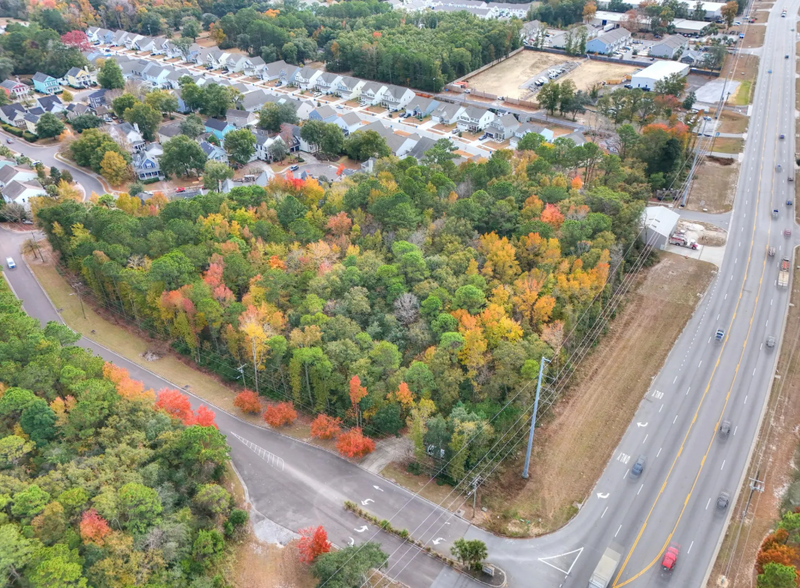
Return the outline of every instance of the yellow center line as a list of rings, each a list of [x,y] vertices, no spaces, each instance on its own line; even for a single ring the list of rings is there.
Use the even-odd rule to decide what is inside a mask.
[[[725,411],[738,375],[740,365],[748,343],[763,282],[767,259],[766,255],[762,267],[761,274],[747,333],[734,373],[734,378],[726,394],[724,406],[715,425],[715,429],[689,492],[686,497],[676,522],[656,556],[645,568],[624,582],[618,583],[648,524],[650,518],[664,491],[677,462],[681,455],[709,391],[728,341],[726,336],[706,387],[676,456],[639,532],[613,583],[613,588],[620,588],[636,580],[652,568],[659,560],[674,536],[701,474],[717,433],[720,421]],[[755,211],[745,272],[734,312],[728,326],[729,332],[737,315],[749,273],[749,266],[753,251],[761,192],[761,182],[759,182],[756,196]],[[763,157],[759,169],[759,178],[763,177]],[[767,134],[765,131],[762,143],[762,153],[766,142]],[[778,114],[782,103],[782,91],[779,97]],[[776,140],[773,156],[775,159],[778,144]],[[767,235],[768,241],[771,234],[771,223]],[[773,174],[772,182],[773,188],[775,179]]]

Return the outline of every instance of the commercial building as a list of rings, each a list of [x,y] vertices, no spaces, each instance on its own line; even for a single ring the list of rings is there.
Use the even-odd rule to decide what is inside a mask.
[[[645,207],[642,218],[645,230],[642,235],[643,241],[648,244],[654,249],[662,250],[666,248],[670,236],[677,225],[680,215],[671,209],[661,206]]]
[[[634,88],[641,88],[647,90],[653,90],[658,81],[666,79],[672,75],[677,74],[684,76],[688,75],[690,69],[689,65],[683,63],[670,61],[657,61],[648,67],[632,76],[631,85]]]

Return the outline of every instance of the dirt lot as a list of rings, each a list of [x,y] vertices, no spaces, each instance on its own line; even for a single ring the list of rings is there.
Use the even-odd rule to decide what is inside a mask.
[[[628,296],[628,303],[611,324],[608,333],[593,353],[581,366],[569,392],[554,408],[551,418],[538,432],[534,446],[531,477],[526,485],[520,477],[521,463],[508,463],[500,477],[480,495],[481,505],[489,510],[485,515],[491,530],[518,536],[538,535],[563,526],[577,511],[576,505],[585,500],[625,431],[653,377],[661,367],[675,340],[694,311],[700,293],[706,290],[715,270],[711,264],[661,252],[661,262],[640,275],[635,293]],[[519,519],[534,521],[524,525]]]
[[[755,48],[763,46],[766,31],[766,27],[747,27],[742,45],[743,48]]]
[[[744,523],[739,518],[732,520],[708,583],[709,587],[716,586],[721,573],[729,578],[729,586],[755,586],[754,564],[757,551],[764,536],[772,529],[781,512],[781,504],[789,488],[797,485],[798,448],[800,425],[800,329],[800,271],[795,270],[793,281],[792,302],[789,311],[777,371],[781,378],[775,378],[768,409],[747,478],[753,476],[758,469],[760,479],[764,481],[764,492],[755,492]],[[740,498],[733,512],[741,513],[749,493],[749,487],[740,489]]]
[[[468,79],[469,87],[500,96],[519,98],[529,92],[519,88],[520,85],[550,67],[564,63],[571,60],[569,57],[534,51],[524,51],[475,76]]]
[[[757,56],[742,54],[741,53],[736,56],[729,56],[726,60],[721,73],[720,77],[723,78],[733,72],[732,79],[736,81],[751,81],[755,79],[758,71],[759,59]]]
[[[722,133],[742,133],[746,131],[749,124],[749,117],[743,114],[730,111],[723,111],[720,117],[720,125],[716,130]]]
[[[714,140],[711,150],[715,152],[730,154],[737,154],[742,152],[744,147],[744,139],[726,138],[718,138]]]
[[[730,211],[733,204],[740,165],[737,161],[729,165],[723,165],[707,158],[696,172],[687,203],[687,209],[699,211],[706,210],[711,213],[720,213]]]
[[[641,69],[645,66],[638,67],[622,64],[609,63],[600,61],[586,60],[576,69],[558,80],[570,79],[574,81],[578,90],[588,90],[600,83],[616,80],[620,80],[626,75],[631,75],[636,71]]]

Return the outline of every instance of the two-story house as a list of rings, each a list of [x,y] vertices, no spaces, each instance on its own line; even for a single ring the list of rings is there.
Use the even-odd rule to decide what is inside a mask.
[[[151,37],[146,36],[136,40],[133,44],[131,48],[139,52],[152,53],[155,47],[155,40]]]
[[[4,90],[10,99],[14,100],[26,97],[30,94],[30,86],[17,80],[7,79],[0,84],[0,88]]]
[[[271,137],[266,135],[256,135],[256,145],[255,158],[262,161],[271,162],[274,160],[271,147],[277,142],[283,145],[287,153],[289,151],[288,147],[279,135]]]
[[[48,195],[42,187],[37,181],[33,180],[25,183],[16,181],[12,181],[0,190],[6,203],[15,203],[21,205],[30,210],[30,200],[35,197]]]
[[[55,114],[62,112],[67,108],[65,106],[58,96],[52,95],[42,97],[35,99],[38,106],[42,108],[44,112]]]
[[[114,34],[109,44],[112,46],[117,47],[125,46],[125,42],[131,33],[121,30],[117,30]]]
[[[131,33],[125,38],[124,45],[128,50],[135,49],[135,47],[137,42],[145,38],[145,36],[139,34]]]
[[[227,71],[231,73],[242,73],[251,62],[248,56],[237,54],[232,54],[225,62],[224,66]]]
[[[365,80],[360,79],[349,76],[341,76],[333,83],[333,94],[341,97],[347,100],[359,100],[363,86],[367,83]]]
[[[73,67],[68,70],[63,79],[64,82],[72,88],[81,89],[89,87],[96,83],[96,76],[83,68]]]
[[[227,161],[227,152],[221,147],[215,145],[206,141],[201,141],[200,146],[206,155],[208,160],[211,160],[226,163]]]
[[[322,73],[320,70],[306,66],[299,70],[295,75],[294,84],[304,90],[308,90],[314,87],[316,80]]]
[[[315,83],[315,87],[316,91],[326,94],[333,94],[336,82],[342,77],[338,74],[325,72],[318,76]]]
[[[309,120],[314,120],[323,122],[328,123],[334,122],[337,118],[337,114],[335,110],[329,105],[325,105],[318,107],[309,114]]]
[[[530,133],[540,134],[545,142],[552,142],[554,139],[554,135],[553,131],[541,125],[528,123],[523,123],[515,130],[513,135],[510,139],[510,144],[515,150],[519,142],[524,136]]]
[[[49,95],[62,92],[62,88],[59,80],[49,75],[39,72],[37,72],[33,77],[33,81],[35,90],[43,94],[47,94]]]
[[[168,84],[168,77],[172,70],[161,66],[151,61],[142,71],[142,78],[144,82],[154,88],[165,88]]]
[[[129,122],[125,122],[111,126],[109,129],[111,136],[120,143],[125,143],[130,146],[131,152],[135,153],[141,151],[145,148],[146,144],[143,137],[138,128],[138,124],[134,123],[132,126]]]
[[[394,112],[404,108],[416,95],[411,89],[393,85],[388,85],[380,100],[381,107],[382,106],[390,111]]]
[[[253,111],[240,110],[234,109],[228,109],[226,112],[226,116],[225,120],[236,128],[239,129],[251,126],[257,122],[259,117],[257,113]]]
[[[218,49],[215,48],[210,50],[206,53],[206,65],[212,69],[219,69],[223,67],[231,55]]]
[[[461,115],[465,111],[465,107],[459,104],[442,103],[432,111],[431,116],[432,120],[440,124],[451,125],[456,123]]]
[[[108,90],[104,89],[100,89],[91,93],[88,97],[88,103],[91,108],[96,108],[102,105],[106,105],[106,99],[105,95]]]
[[[265,65],[261,72],[261,79],[268,82],[277,82],[277,85],[283,86],[294,84],[296,75],[300,70],[299,66],[288,64],[284,60],[280,60]]]
[[[405,107],[406,113],[421,119],[429,115],[440,106],[440,103],[434,99],[416,95]]]
[[[163,149],[157,144],[153,143],[146,149],[141,150],[134,155],[132,159],[132,165],[134,172],[139,180],[145,180],[158,178],[162,177],[159,158],[163,153]]]
[[[457,126],[460,131],[466,131],[474,133],[484,130],[486,127],[495,117],[494,113],[486,109],[471,106],[467,106],[458,119]]]
[[[515,118],[513,114],[506,114],[499,117],[496,117],[488,123],[485,128],[486,134],[496,141],[503,141],[512,137],[514,133],[520,126],[519,121]]]
[[[239,105],[242,110],[253,111],[260,110],[262,106],[269,102],[275,102],[277,101],[276,97],[266,93],[263,89],[258,89],[247,93],[242,96],[239,102]]]
[[[380,104],[384,94],[388,89],[386,85],[376,82],[366,82],[361,89],[360,98],[360,102],[362,106],[372,106]]]
[[[360,117],[354,112],[350,111],[345,114],[337,116],[332,122],[341,128],[345,136],[349,136],[352,133],[360,129],[362,126]]]
[[[17,103],[11,103],[11,104],[0,106],[0,120],[9,125],[21,128],[25,127],[24,115],[28,113],[23,106]]]
[[[0,188],[4,187],[13,181],[25,183],[36,181],[38,176],[36,170],[20,168],[12,165],[5,165],[0,170]]]
[[[262,72],[266,65],[264,60],[260,57],[255,57],[249,58],[244,67],[243,73],[247,76],[258,78],[260,78]]]
[[[231,131],[236,130],[236,127],[228,122],[223,120],[213,118],[209,118],[205,124],[205,130],[221,140]]]

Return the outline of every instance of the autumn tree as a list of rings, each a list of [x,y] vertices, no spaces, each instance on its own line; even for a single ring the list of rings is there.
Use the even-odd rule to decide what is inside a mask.
[[[299,531],[300,537],[298,544],[299,560],[303,563],[311,564],[321,555],[327,553],[331,550],[331,544],[328,540],[326,530],[321,526],[304,528]]]
[[[100,165],[101,174],[113,185],[121,185],[130,175],[130,171],[127,163],[121,155],[113,151],[108,151],[102,158]]]
[[[99,515],[95,509],[89,509],[83,513],[80,523],[80,536],[84,543],[93,543],[97,545],[103,545],[104,540],[112,530],[105,519]]]
[[[340,434],[337,439],[336,447],[341,455],[351,458],[360,458],[372,452],[375,448],[375,442],[371,439],[363,435],[361,428],[353,428],[346,432]]]
[[[248,390],[244,390],[235,397],[233,404],[243,412],[253,414],[257,414],[261,412],[261,403],[259,397],[255,392]]]
[[[158,399],[154,406],[165,412],[171,416],[180,420],[185,424],[191,423],[194,419],[194,417],[188,396],[183,394],[176,390],[164,388],[158,392]]]
[[[329,416],[321,412],[311,423],[311,436],[315,438],[324,439],[331,439],[340,433],[341,429],[341,419]]]
[[[728,28],[731,27],[734,21],[739,10],[739,3],[735,0],[731,0],[723,5],[721,12],[722,17],[726,24]]]
[[[359,426],[360,420],[360,409],[359,404],[362,399],[367,395],[367,391],[366,387],[361,386],[360,378],[356,375],[353,375],[349,384],[349,396],[351,403],[357,426]]]
[[[297,419],[297,413],[291,401],[271,404],[266,408],[263,417],[264,421],[271,426],[276,428],[283,426],[290,425]]]

